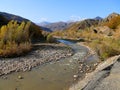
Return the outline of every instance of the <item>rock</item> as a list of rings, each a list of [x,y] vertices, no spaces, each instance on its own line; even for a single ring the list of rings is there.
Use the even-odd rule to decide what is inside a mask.
[[[18,79],[22,79],[24,78],[20,75],[19,74]]]
[[[83,73],[83,70],[79,71],[82,73]]]
[[[44,80],[43,76],[41,79],[42,80]]]
[[[4,76],[3,79],[5,79],[5,80],[9,78],[6,76]]]
[[[14,90],[18,90],[16,87]]]
[[[114,63],[112,67],[109,71],[110,72],[108,76],[102,79],[100,83],[96,85],[95,89],[93,90],[120,90],[120,62],[116,61],[118,62]],[[104,69],[104,71],[105,71],[105,70]],[[103,77],[103,76],[102,75],[102,77]],[[100,82],[100,79],[99,80]]]
[[[67,56],[71,56],[72,54],[73,53],[68,53]]]
[[[116,61],[120,58],[120,55],[119,55],[117,56],[116,56],[109,58],[105,61],[99,64],[95,70],[96,71],[94,71],[90,73],[86,73],[86,75],[84,79],[79,81],[79,82],[70,87],[69,90],[120,90],[120,61]],[[105,69],[109,67],[112,67],[108,69]]]
[[[63,69],[66,70],[66,68]]]
[[[79,76],[77,75],[72,76],[75,78],[76,78]]]
[[[111,29],[107,26],[100,26],[93,29],[94,34],[95,33],[98,33],[103,34],[109,36],[110,36],[114,33],[112,29]]]

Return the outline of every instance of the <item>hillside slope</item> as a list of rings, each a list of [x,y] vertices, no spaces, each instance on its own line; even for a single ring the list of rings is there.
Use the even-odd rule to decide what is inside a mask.
[[[94,26],[98,24],[99,20],[91,19],[85,19],[87,20],[80,21],[73,24],[65,30],[70,31],[74,31],[72,30],[76,31],[82,29],[84,29],[88,27]]]
[[[44,37],[42,34],[42,28],[29,20],[25,18],[15,15],[3,12],[0,12],[0,28],[2,25],[6,25],[9,21],[14,20],[15,20],[19,23],[21,23],[23,20],[25,22],[30,21],[31,22],[30,29],[29,28],[30,32],[30,35],[32,40],[43,39]]]

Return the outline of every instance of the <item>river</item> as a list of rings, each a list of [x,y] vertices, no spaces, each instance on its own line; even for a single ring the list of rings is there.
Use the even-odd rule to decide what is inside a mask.
[[[57,62],[53,61],[49,63],[42,65],[32,69],[31,71],[27,72],[16,72],[9,74],[3,77],[7,77],[7,79],[0,77],[0,90],[68,90],[70,85],[72,85],[75,81],[73,76],[77,75],[79,70],[79,60],[83,60],[83,58],[85,58],[88,53],[88,49],[82,46],[78,45],[73,42],[62,40],[60,40],[58,41],[68,45],[73,49],[75,54],[73,56],[66,58],[61,59],[58,61]],[[22,79],[18,79],[18,76],[22,76],[24,78]],[[81,72],[81,76],[85,74]]]

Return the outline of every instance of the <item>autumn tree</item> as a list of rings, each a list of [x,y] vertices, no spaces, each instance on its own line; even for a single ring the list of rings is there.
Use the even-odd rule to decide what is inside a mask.
[[[4,56],[13,54],[17,54],[18,55],[26,51],[26,50],[28,51],[30,49],[31,45],[30,41],[29,38],[30,40],[29,32],[29,28],[31,23],[30,22],[26,22],[26,24],[24,21],[19,24],[17,21],[11,20],[13,21],[11,21],[6,25],[2,26],[0,29],[0,56]]]

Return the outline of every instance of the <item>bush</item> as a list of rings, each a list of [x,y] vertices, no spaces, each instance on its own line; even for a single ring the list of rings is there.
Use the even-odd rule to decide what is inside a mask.
[[[93,49],[95,50],[102,60],[104,60],[109,57],[113,56],[118,55],[120,54],[120,49],[119,45],[120,47],[120,42],[119,41],[109,37],[103,37],[103,39],[94,40],[86,44],[89,46]]]
[[[47,42],[52,43],[56,42],[55,41],[55,40],[51,34],[50,33],[47,37]]]

